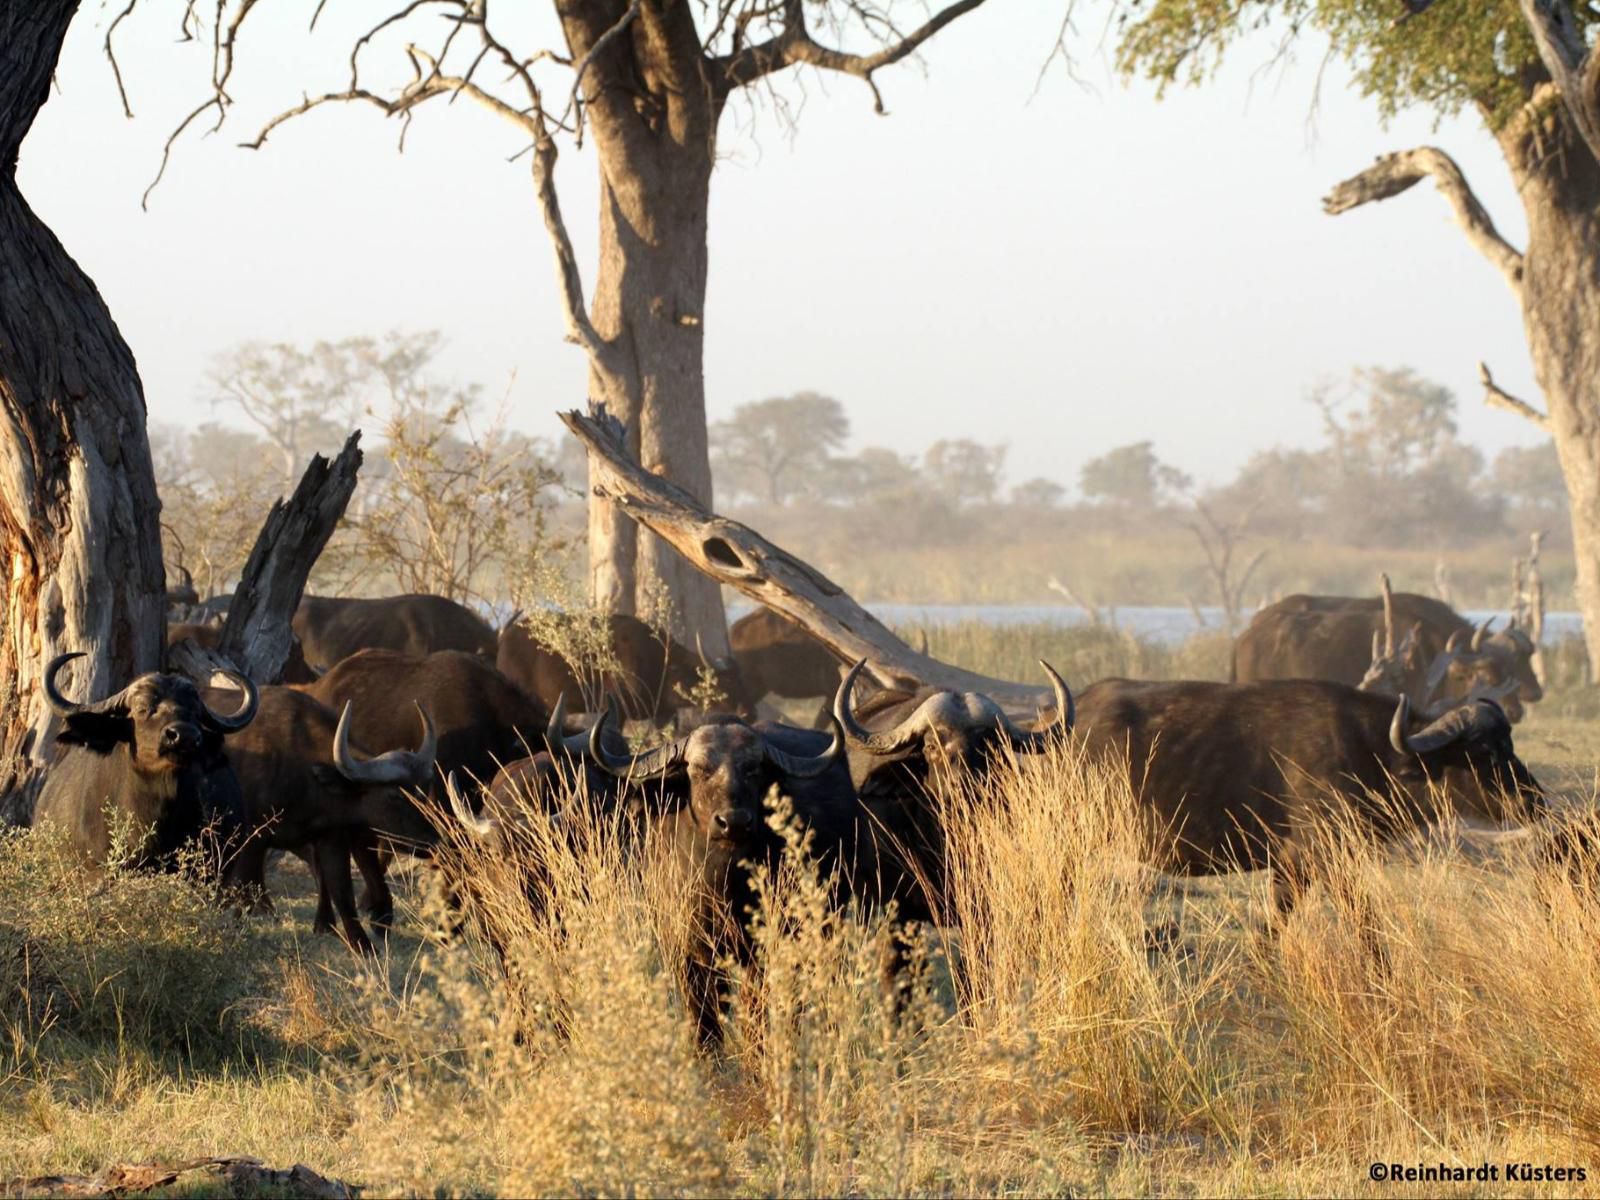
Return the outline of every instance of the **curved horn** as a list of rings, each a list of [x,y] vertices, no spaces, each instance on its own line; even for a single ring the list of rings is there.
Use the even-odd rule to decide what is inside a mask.
[[[1403,692],[1398,700],[1389,731],[1390,744],[1397,753],[1405,754],[1410,752],[1406,734],[1406,726],[1408,722],[1410,706],[1409,698]]]
[[[83,710],[84,706],[66,699],[59,690],[56,683],[56,677],[61,668],[75,659],[86,657],[86,652],[67,652],[57,656],[47,665],[43,679],[43,685],[46,697],[51,707],[58,715],[67,716]]]
[[[832,736],[829,746],[817,756],[804,756],[792,755],[778,748],[763,738],[763,747],[768,760],[788,777],[795,779],[810,779],[820,776],[844,755],[846,747],[845,732],[837,717],[830,717]]]
[[[1050,664],[1041,659],[1040,665],[1050,680],[1055,694],[1057,717],[1049,726],[1031,731],[1023,730],[1016,726],[1002,710],[1000,714],[1002,727],[1011,743],[1020,753],[1038,753],[1044,749],[1053,733],[1059,730],[1064,734],[1071,732],[1075,722],[1075,701],[1066,683]]]
[[[354,758],[349,745],[349,731],[352,709],[351,701],[346,701],[333,737],[333,758],[336,769],[347,779],[354,783],[374,785],[409,784],[421,786],[431,774],[436,757],[437,741],[435,727],[426,709],[418,702],[417,707],[423,726],[423,743],[416,751],[394,750],[364,761]]]
[[[850,744],[879,756],[899,753],[910,747],[921,734],[924,721],[921,708],[890,730],[879,732],[871,731],[860,725],[853,714],[851,698],[855,682],[867,664],[865,657],[855,663],[842,680],[836,693],[832,715],[844,732]]]
[[[1374,630],[1372,635],[1371,648],[1371,665],[1376,666],[1383,660],[1382,642],[1382,636],[1378,631]]]
[[[244,699],[235,713],[225,716],[218,714],[202,701],[203,719],[206,724],[224,733],[236,732],[248,726],[255,717],[259,703],[259,693],[254,682],[241,673],[229,669],[218,672],[230,683],[244,694]]]
[[[447,777],[445,787],[451,810],[459,823],[476,838],[485,839],[491,837],[497,829],[497,823],[492,819],[474,814],[459,790],[455,772],[451,771]]]
[[[612,755],[604,747],[604,730],[613,715],[608,706],[590,729],[588,737],[588,751],[591,758],[611,775],[637,783],[658,781],[665,778],[682,765],[687,736],[642,754]]]
[[[1475,724],[1485,719],[1482,710],[1486,708],[1503,722],[1506,718],[1494,701],[1466,703],[1450,710],[1413,735],[1406,736],[1404,732],[1405,717],[1409,714],[1408,701],[1402,697],[1390,729],[1390,742],[1401,753],[1426,754],[1449,745],[1459,740],[1471,730]]]
[[[564,747],[566,738],[565,729],[565,691],[561,690],[551,710],[545,733],[546,747],[553,756]]]
[[[1445,647],[1445,651],[1450,654],[1455,654],[1459,653],[1463,642],[1468,636],[1465,630],[1457,629],[1450,634]]]
[[[1474,654],[1481,653],[1484,638],[1496,618],[1492,616],[1487,619],[1474,631],[1470,645],[1470,649]]]
[[[1396,643],[1394,604],[1391,584],[1387,573],[1380,573],[1380,580],[1384,626],[1383,633],[1383,645],[1385,654],[1390,657],[1394,656]]]

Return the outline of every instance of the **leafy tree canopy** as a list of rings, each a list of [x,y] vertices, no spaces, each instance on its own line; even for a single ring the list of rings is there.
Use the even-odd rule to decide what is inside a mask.
[[[1473,105],[1493,129],[1507,121],[1546,75],[1516,0],[1440,0],[1410,18],[1403,0],[1291,0],[1279,4],[1253,0],[1131,0],[1119,10],[1117,60],[1120,70],[1156,81],[1162,88],[1208,81],[1231,46],[1243,36],[1265,31],[1278,35],[1281,53],[1289,53],[1301,35],[1311,29],[1329,37],[1332,53],[1350,65],[1360,92],[1376,101],[1385,119],[1413,106],[1425,106],[1444,118]],[[1574,15],[1585,28],[1600,18],[1584,6],[1574,6]]]

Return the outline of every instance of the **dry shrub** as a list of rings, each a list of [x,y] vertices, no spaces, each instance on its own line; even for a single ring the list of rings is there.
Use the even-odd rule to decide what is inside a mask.
[[[158,1057],[180,1052],[191,1065],[206,1066],[248,1054],[254,1031],[249,1027],[246,1001],[261,990],[265,954],[239,917],[216,906],[214,888],[186,875],[155,875],[120,869],[86,872],[63,836],[41,830],[0,838],[0,1001],[14,1026],[13,1043],[32,1042],[35,1050],[48,1040],[111,1044],[136,1055]]]

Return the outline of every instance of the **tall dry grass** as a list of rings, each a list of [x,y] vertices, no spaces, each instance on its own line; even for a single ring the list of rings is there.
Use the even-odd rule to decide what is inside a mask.
[[[112,1158],[227,1152],[298,1159],[382,1194],[1227,1194],[1426,1193],[1365,1183],[1370,1160],[1458,1164],[1514,1159],[1591,1167],[1600,1164],[1600,907],[1569,875],[1520,857],[1481,865],[1433,848],[1412,863],[1340,840],[1332,887],[1316,887],[1275,940],[1264,935],[1265,890],[1254,876],[1175,882],[1148,871],[1126,783],[1063,746],[960,784],[947,812],[949,924],[914,932],[902,1004],[882,979],[893,914],[834,911],[803,850],[804,832],[775,811],[790,850],[760,881],[753,970],[734,965],[726,1048],[712,1056],[697,1049],[678,977],[691,912],[685,883],[663,860],[637,816],[569,797],[554,822],[534,804],[502,843],[458,837],[440,857],[457,882],[471,933],[453,938],[433,888],[417,887],[411,926],[372,967],[302,937],[295,922],[241,923],[178,879],[80,875],[42,838],[0,844],[0,926],[7,941],[5,1074],[0,1079],[0,1177],[100,1166]],[[1572,1185],[1501,1186],[1479,1192],[1569,1195]]]

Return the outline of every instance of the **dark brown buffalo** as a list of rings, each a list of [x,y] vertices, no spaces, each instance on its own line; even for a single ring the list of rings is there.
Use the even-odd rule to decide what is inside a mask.
[[[770,694],[790,699],[825,698],[835,695],[844,665],[824,645],[791,620],[768,608],[761,607],[735,621],[730,630],[730,640],[735,661],[750,698],[755,701]]]
[[[469,788],[490,780],[502,765],[524,757],[542,746],[550,713],[478,655],[455,650],[420,655],[377,649],[351,655],[301,690],[337,711],[350,702],[354,710],[353,738],[375,753],[410,747],[415,735],[415,705],[426,707],[436,726],[438,739],[437,766],[430,791],[436,800],[444,802],[443,779],[453,772]]]
[[[58,655],[47,667],[44,678],[45,696],[64,724],[57,738],[58,757],[46,773],[33,814],[34,824],[63,828],[75,849],[89,862],[105,865],[111,857],[117,833],[109,814],[126,823],[136,844],[126,847],[129,866],[171,868],[177,853],[212,826],[224,840],[237,834],[240,817],[237,779],[229,765],[223,738],[247,728],[257,712],[258,690],[243,676],[228,676],[243,695],[232,716],[210,709],[193,683],[183,676],[148,673],[136,679],[123,690],[96,704],[78,704],[64,698],[57,685],[59,670],[82,653]]]
[[[1535,648],[1530,638],[1517,627],[1491,634],[1488,623],[1477,629],[1442,602],[1419,594],[1393,593],[1393,626],[1413,632],[1414,646],[1407,670],[1407,695],[1436,710],[1481,693],[1497,697],[1513,721],[1521,720],[1525,704],[1541,700],[1543,691],[1530,664]],[[1275,679],[1319,679],[1360,685],[1374,659],[1374,640],[1387,638],[1383,598],[1293,595],[1260,611],[1235,642],[1231,680],[1238,683]]]
[[[1375,695],[1337,683],[1297,680],[1239,684],[1108,680],[1091,685],[1078,699],[1078,730],[1090,754],[1124,764],[1148,825],[1156,868],[1177,874],[1202,875],[1270,867],[1277,915],[1286,916],[1310,880],[1319,833],[1353,830],[1380,842],[1437,817],[1439,803],[1466,817],[1527,820],[1543,811],[1543,792],[1514,752],[1510,722],[1498,705],[1485,699],[1464,704],[1418,727],[1407,699]]]
[[[866,664],[864,660],[855,664],[836,687],[833,712],[848,737],[853,781],[863,795],[886,794],[924,798],[964,773],[982,773],[995,752],[1040,753],[1053,738],[1072,731],[1075,700],[1065,682],[1049,664],[1041,662],[1055,695],[1055,717],[1036,722],[1033,729],[1023,729],[989,696],[926,687],[912,692],[884,689],[856,708],[853,693]]]
[[[451,649],[494,659],[496,638],[490,626],[469,608],[443,597],[425,594],[409,594],[382,598],[343,598],[304,596],[294,615],[291,628],[302,644],[305,660],[314,667],[328,668],[363,649],[385,649],[418,656]]]
[[[500,632],[495,663],[499,670],[526,692],[551,707],[562,694],[572,702],[585,695],[604,694],[619,701],[624,718],[669,723],[679,708],[692,704],[688,696],[699,684],[701,668],[709,668],[730,709],[751,716],[746,689],[733,662],[712,663],[668,638],[635,616],[616,614],[608,617],[610,643],[617,668],[603,671],[576,671],[563,656],[535,641],[521,621],[513,620]]]
[[[457,651],[415,655],[386,650],[365,650],[346,658],[313,683],[300,689],[334,710],[353,704],[352,737],[375,754],[410,748],[415,736],[415,705],[426,707],[437,729],[436,764],[428,790],[434,805],[448,802],[444,782],[452,773],[474,797],[482,783],[492,780],[502,765],[524,758],[540,746],[550,717],[542,705],[519,689],[479,655]],[[367,905],[375,920],[384,925],[392,918],[393,904],[386,887],[374,888],[369,866],[363,866],[368,882]],[[357,844],[358,860],[377,847]]]
[[[352,710],[348,703],[340,714],[292,687],[263,687],[258,715],[250,728],[230,738],[228,749],[244,800],[248,839],[238,856],[237,881],[264,891],[265,856],[271,848],[302,851],[313,865],[328,906],[319,905],[314,927],[320,932],[330,929],[336,913],[350,946],[368,953],[373,948],[357,916],[348,863],[352,836],[364,842],[370,832],[387,841],[405,844],[430,844],[438,834],[408,794],[408,789],[425,789],[432,777],[437,738],[426,710],[419,710],[422,730],[419,747],[370,756],[351,740]]]
[[[171,647],[183,640],[188,640],[205,649],[215,651],[219,648],[223,625],[219,621],[198,623],[169,623],[167,627],[167,646]],[[298,637],[291,636],[290,652],[284,668],[280,682],[286,684],[301,684],[313,681],[319,676],[307,666]]]
[[[921,884],[924,867],[905,852],[908,830],[898,822],[898,809],[872,810],[860,803],[850,782],[844,732],[835,721],[831,734],[765,722],[749,725],[731,718],[710,722],[671,743],[643,754],[615,755],[603,744],[607,721],[603,716],[591,733],[591,756],[604,768],[634,787],[656,783],[676,785],[644,810],[652,827],[648,844],[678,871],[696,899],[696,926],[682,970],[702,1044],[713,1045],[721,1040],[721,999],[726,986],[720,963],[730,955],[748,967],[753,954],[747,923],[756,906],[751,869],[756,864],[776,865],[784,842],[768,824],[766,798],[774,788],[790,799],[795,819],[810,838],[810,850],[823,877],[834,882],[834,904],[852,897],[870,910],[894,901],[900,921],[932,920],[932,912]]]

